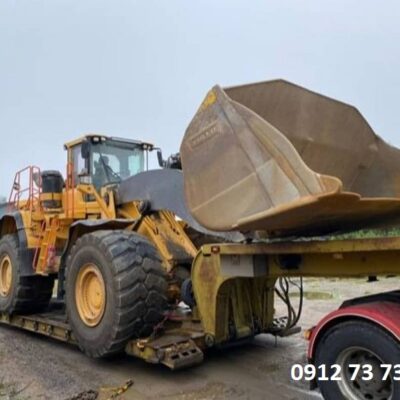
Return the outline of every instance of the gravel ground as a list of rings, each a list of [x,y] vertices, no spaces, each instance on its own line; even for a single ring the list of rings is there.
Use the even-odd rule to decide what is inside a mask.
[[[146,400],[150,399],[173,400],[218,400],[227,399],[231,400],[286,399],[300,400],[322,398],[317,392],[309,392],[306,384],[292,383],[289,377],[291,364],[306,362],[306,343],[301,334],[277,340],[267,335],[260,335],[251,343],[235,348],[208,352],[202,365],[187,370],[173,372],[162,366],[149,365],[140,360],[125,356],[110,360],[92,360],[83,355],[74,347],[9,327],[0,326],[0,399],[39,400],[49,399],[64,400],[84,391],[93,390],[99,392],[99,399],[109,399],[113,387],[119,387],[129,380],[133,380],[133,385],[117,399]],[[334,309],[346,298],[399,288],[399,278],[380,278],[378,282],[368,284],[365,279],[337,280],[306,279],[305,284],[305,298],[304,311],[300,323],[305,329],[314,324],[326,313]],[[95,398],[88,393],[83,399]]]

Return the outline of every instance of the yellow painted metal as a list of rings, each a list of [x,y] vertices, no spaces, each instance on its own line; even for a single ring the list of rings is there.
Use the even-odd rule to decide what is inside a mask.
[[[109,138],[105,135],[92,133],[89,133],[85,135],[73,140],[68,142],[64,144],[65,149],[69,149],[75,146],[80,144],[86,140],[91,137],[97,137],[106,139]]]
[[[248,337],[254,334],[254,328],[257,324],[261,331],[266,331],[271,325],[273,317],[273,302],[275,279],[270,277],[266,274],[251,277],[247,274],[240,276],[226,274],[222,271],[220,255],[212,252],[208,254],[201,249],[192,264],[192,276],[193,290],[196,301],[196,308],[195,312],[199,314],[206,334],[210,339],[212,343],[222,343],[230,339],[229,325],[230,321],[235,325],[235,339]]]
[[[161,211],[155,214],[142,216],[138,208],[140,204],[133,202],[116,207],[113,190],[109,188],[102,188],[101,193],[97,192],[93,185],[78,185],[74,188],[65,189],[62,194],[62,208],[55,210],[44,210],[39,207],[33,214],[21,209],[21,213],[27,236],[28,248],[35,249],[40,247],[40,254],[37,272],[44,273],[49,268],[46,262],[49,246],[54,246],[61,250],[68,239],[69,228],[74,221],[89,219],[102,219],[111,220],[116,218],[137,219],[137,223],[131,225],[128,229],[133,229],[147,237],[157,248],[168,271],[172,270],[177,263],[172,249],[182,249],[181,253],[187,255],[186,263],[190,263],[192,258],[196,255],[197,249],[186,234],[182,225],[173,214],[167,211]],[[52,226],[50,222],[58,220],[58,227]],[[57,272],[58,263],[52,267],[52,272]],[[45,229],[42,228],[45,223]],[[107,198],[107,202],[103,199]]]
[[[235,327],[235,338],[245,337],[250,334],[256,319],[262,331],[267,331],[271,326],[274,313],[274,288],[276,280],[281,277],[358,277],[372,275],[400,274],[400,237],[382,237],[373,239],[318,240],[249,244],[224,244],[206,245],[201,248],[192,265],[192,276],[193,290],[196,300],[196,311],[200,316],[206,336],[208,335],[213,343],[222,343],[230,339],[229,323]]]
[[[78,312],[81,319],[87,326],[94,327],[99,324],[104,314],[106,305],[106,292],[104,280],[101,272],[95,264],[90,263],[81,267],[77,277],[75,291],[75,299]]]
[[[281,242],[264,244],[238,244],[206,245],[202,247],[201,252],[205,258],[218,254],[218,264],[228,256],[231,260],[231,264],[235,263],[240,266],[233,271],[241,276],[247,276],[253,273],[253,265],[250,261],[256,256],[265,256],[265,272],[269,277],[274,278],[285,276],[332,277],[349,277],[388,274],[400,275],[400,237],[381,237],[373,239],[314,240],[308,241]]]
[[[44,218],[44,211],[40,206],[40,202],[34,202],[32,212],[29,210],[23,207],[19,210],[25,230],[27,241],[27,248],[33,249],[38,247],[41,233],[41,228]]]
[[[249,244],[215,244],[204,245],[201,250],[204,255],[212,255],[214,250],[221,255],[233,255],[237,254],[246,255],[263,254],[267,255],[290,254],[324,254],[347,253],[359,253],[364,252],[368,253],[390,251],[400,251],[400,236],[384,236],[384,232],[380,237],[377,230],[377,238],[368,238],[332,239],[321,237],[320,239],[308,240],[279,241],[275,242],[261,242]]]
[[[125,218],[136,219],[139,221],[135,224],[135,231],[147,237],[157,248],[163,260],[167,271],[171,271],[176,264],[176,260],[170,248],[181,249],[182,253],[186,254],[189,262],[194,258],[197,253],[197,249],[186,234],[182,225],[170,211],[162,211],[149,215],[142,216],[140,211],[138,202],[132,202],[123,205],[117,210],[117,214]]]
[[[100,138],[100,140],[103,140],[112,139],[112,137],[103,134],[89,133],[78,138],[68,142],[64,144],[65,149],[69,149],[80,144],[88,139],[93,138]],[[151,143],[145,142],[140,142],[144,145],[149,149],[151,149],[155,146]],[[114,138],[117,139],[119,138]]]
[[[28,315],[23,316],[19,315],[10,315],[7,313],[0,313],[0,323],[2,324],[11,325],[20,328],[65,342],[72,344],[77,344],[76,340],[69,325],[65,321],[57,319],[47,318],[45,316],[37,315]]]
[[[53,215],[45,215],[42,225],[42,230],[40,240],[40,244],[35,252],[38,252],[36,259],[36,264],[34,267],[37,273],[46,275],[52,272],[57,272],[58,268],[58,264],[55,262],[57,261],[55,256],[57,235],[59,228],[59,219],[57,214]],[[50,258],[50,251],[54,252]]]
[[[41,193],[40,196],[40,200],[41,202],[46,201],[50,201],[48,200],[55,201],[53,200],[60,201],[62,200],[62,194],[60,193]]]
[[[85,194],[93,196],[95,198],[97,205],[97,207],[99,207],[101,211],[101,216],[102,218],[111,219],[115,218],[116,215],[115,210],[115,205],[113,200],[110,207],[108,206],[107,205],[103,199],[98,193],[94,187],[93,185],[78,185],[77,187],[77,191],[78,191]],[[109,191],[109,195],[113,198],[114,198],[112,191]]]
[[[138,232],[148,236],[151,241],[155,244],[164,260],[166,261],[168,266],[167,269],[170,270],[176,265],[175,257],[170,247],[180,248],[186,255],[187,261],[191,261],[196,254],[197,250],[184,231],[182,227],[171,212],[167,211],[162,211],[155,214],[146,216],[138,227]]]
[[[10,292],[12,285],[12,262],[10,258],[6,253],[1,259],[0,262],[0,296],[5,297],[7,297]]]
[[[198,335],[194,332],[187,334],[183,331],[176,332],[167,330],[166,334],[158,338],[152,338],[141,340],[131,340],[127,345],[125,350],[127,354],[132,355],[154,364],[161,363],[173,370],[184,368],[198,364],[203,361],[203,353],[199,345],[199,339],[202,339],[202,335]]]

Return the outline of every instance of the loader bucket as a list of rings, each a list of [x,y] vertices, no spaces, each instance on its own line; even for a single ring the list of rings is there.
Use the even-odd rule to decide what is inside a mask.
[[[207,228],[215,230],[261,230],[280,235],[291,234],[312,234],[365,226],[396,218],[400,213],[400,151],[390,146],[377,136],[359,112],[353,107],[310,91],[285,81],[279,80],[224,89],[217,85],[210,91],[187,129],[181,147],[181,153],[185,184],[185,193],[189,209],[196,220]]]

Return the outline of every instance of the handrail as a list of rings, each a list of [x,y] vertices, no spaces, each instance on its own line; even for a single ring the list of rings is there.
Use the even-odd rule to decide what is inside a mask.
[[[22,208],[21,203],[22,200],[26,200],[26,204],[23,206],[31,212],[34,210],[35,202],[40,208],[41,180],[41,172],[39,167],[32,165],[24,168],[18,171],[15,175],[8,203],[10,211],[14,207],[18,209]],[[28,186],[21,189],[22,180],[28,174]],[[28,192],[27,199],[24,195]],[[37,177],[38,181],[35,181],[35,176]]]

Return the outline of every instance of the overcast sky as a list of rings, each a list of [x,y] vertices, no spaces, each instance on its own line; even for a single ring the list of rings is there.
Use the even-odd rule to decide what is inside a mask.
[[[394,145],[400,146],[400,115],[399,108],[400,86],[400,3],[396,1],[337,0],[290,1],[178,0],[108,0],[0,0],[0,194],[8,194],[15,171],[29,164],[37,164],[43,169],[57,169],[65,172],[63,143],[89,131],[155,142],[167,153],[177,151],[185,129],[208,89],[215,84],[232,85],[276,78],[283,78],[357,106],[378,134]]]

